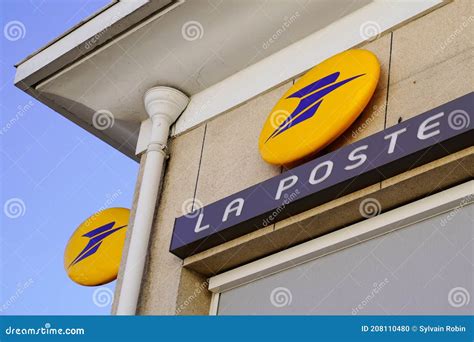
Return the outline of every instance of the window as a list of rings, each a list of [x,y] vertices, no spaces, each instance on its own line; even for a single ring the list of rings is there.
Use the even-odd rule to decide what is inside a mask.
[[[473,200],[474,181],[471,181],[305,243],[211,278],[209,289],[214,292],[211,314],[226,315],[254,314],[285,315],[307,314],[314,315],[398,315],[435,314],[462,315],[473,314],[474,304],[469,300],[473,290],[473,269],[474,205]]]

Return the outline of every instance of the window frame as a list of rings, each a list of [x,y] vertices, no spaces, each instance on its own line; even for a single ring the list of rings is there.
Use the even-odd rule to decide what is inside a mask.
[[[474,202],[474,179],[448,189],[402,206],[311,240],[244,265],[217,275],[210,278],[208,288],[212,293],[209,315],[217,315],[219,302],[221,293],[293,267],[378,237],[385,234],[407,227],[416,223],[455,209],[463,207]]]

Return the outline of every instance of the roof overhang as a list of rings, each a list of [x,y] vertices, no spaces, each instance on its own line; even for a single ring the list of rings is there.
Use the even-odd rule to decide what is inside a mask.
[[[191,103],[173,130],[173,134],[179,134],[212,117],[304,71],[324,58],[325,54],[352,47],[365,39],[359,33],[359,25],[380,11],[378,20],[382,32],[408,18],[422,13],[440,4],[442,0],[381,2],[367,0],[267,1],[232,1],[135,0],[115,2],[78,25],[39,51],[18,64],[15,85],[77,124],[132,158],[143,149],[137,146],[140,127],[147,120],[142,98],[147,89],[159,85],[171,86],[179,89],[191,97]],[[93,124],[95,114],[102,111],[113,114],[114,124],[105,128]],[[242,82],[258,69],[267,71],[257,76],[269,78],[247,86]],[[298,44],[296,51],[305,51],[304,56],[290,56],[287,51]],[[383,6],[390,6],[390,18],[381,17]],[[357,25],[353,33],[341,31],[349,25]],[[224,101],[215,97],[216,91],[228,98]],[[331,27],[338,30],[339,38],[334,36]]]

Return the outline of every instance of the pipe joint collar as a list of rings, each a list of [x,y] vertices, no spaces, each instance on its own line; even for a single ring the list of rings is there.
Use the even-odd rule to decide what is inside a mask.
[[[160,152],[161,153],[166,157],[168,157],[168,149],[167,145],[159,143],[153,142],[151,142],[148,146],[147,152],[154,151]]]

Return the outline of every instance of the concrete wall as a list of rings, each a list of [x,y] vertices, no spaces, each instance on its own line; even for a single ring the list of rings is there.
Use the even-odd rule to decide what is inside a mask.
[[[210,276],[321,235],[363,219],[359,211],[360,201],[367,197],[375,198],[381,203],[383,212],[462,182],[473,177],[473,148],[464,150],[338,199],[188,258],[183,261],[168,252],[174,219],[191,210],[196,204],[205,205],[278,174],[284,170],[265,163],[259,156],[257,141],[263,122],[279,98],[295,81],[291,80],[191,131],[172,140],[170,150],[171,155],[153,228],[147,264],[139,304],[138,314],[207,314],[210,302],[206,279]],[[474,3],[470,0],[455,0],[360,47],[373,51],[381,61],[382,73],[378,88],[366,109],[350,129],[326,150],[332,151],[469,92],[473,91],[474,49]]]

